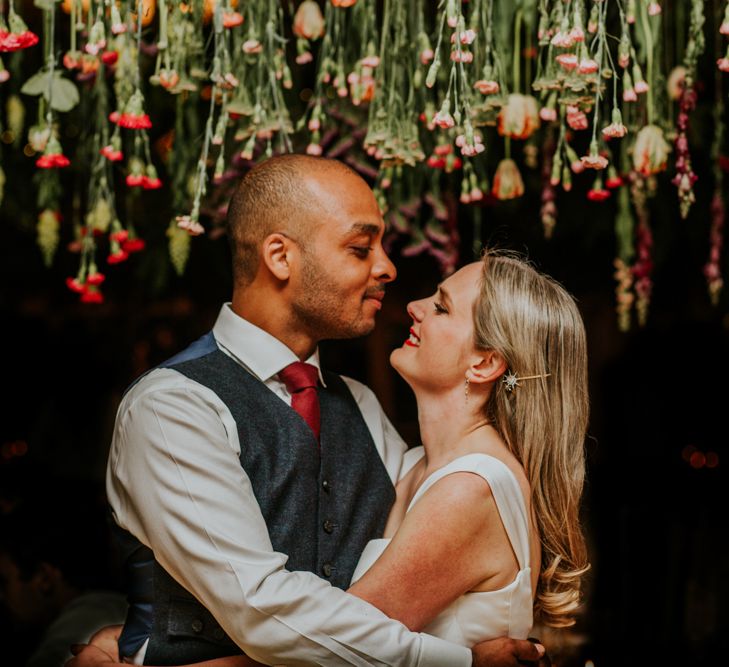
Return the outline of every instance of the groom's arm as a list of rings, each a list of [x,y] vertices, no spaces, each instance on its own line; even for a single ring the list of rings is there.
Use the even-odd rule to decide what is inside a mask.
[[[208,608],[231,638],[250,656],[267,664],[449,666],[471,665],[471,651],[427,635],[412,632],[367,603],[341,591],[311,573],[285,571],[286,556],[273,551],[268,532],[251,487],[228,436],[236,428],[229,413],[213,392],[172,371],[155,371],[127,394],[119,411],[109,463],[107,489],[117,522],[151,548],[161,565]]]

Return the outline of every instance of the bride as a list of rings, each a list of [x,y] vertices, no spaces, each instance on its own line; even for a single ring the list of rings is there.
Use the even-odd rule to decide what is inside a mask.
[[[580,581],[589,566],[578,511],[584,479],[584,443],[588,414],[584,325],[573,300],[560,285],[522,260],[492,250],[446,279],[433,296],[408,304],[412,324],[408,340],[391,354],[391,364],[415,392],[423,447],[408,450],[383,538],[368,543],[358,563],[349,592],[367,601],[413,630],[422,631],[465,646],[500,637],[526,638],[535,621],[560,628],[572,624],[580,603]],[[107,664],[115,659],[114,630],[102,634],[67,665],[74,667]],[[237,667],[260,664],[240,655],[203,664]]]

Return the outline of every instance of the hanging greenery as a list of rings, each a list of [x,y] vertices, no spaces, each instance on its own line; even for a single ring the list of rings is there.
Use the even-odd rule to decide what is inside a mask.
[[[677,208],[685,219],[696,201],[690,132],[699,96],[713,94],[711,227],[704,273],[712,300],[717,303],[722,287],[724,202],[723,177],[724,73],[729,72],[729,3],[723,2],[662,3],[646,0],[445,0],[302,0],[64,0],[0,1],[0,90],[6,98],[7,125],[12,137],[26,136],[25,154],[35,160],[39,247],[49,265],[61,238],[73,233],[71,248],[79,253],[79,269],[66,283],[87,303],[103,301],[101,266],[122,262],[146,247],[132,223],[145,206],[146,191],[163,189],[172,215],[165,220],[171,263],[182,274],[191,250],[191,236],[222,233],[227,199],[241,174],[263,157],[294,150],[342,159],[371,181],[388,225],[388,243],[406,256],[429,252],[446,275],[457,266],[464,220],[471,220],[474,251],[480,250],[483,207],[523,196],[529,183],[541,182],[541,224],[548,239],[559,224],[560,191],[571,191],[575,176],[592,181],[585,197],[593,203],[616,197],[616,308],[621,329],[646,321],[653,281],[653,227],[650,204],[663,177],[675,187]],[[62,188],[60,170],[74,172],[72,193]],[[82,133],[71,138],[64,129],[71,121]],[[70,220],[62,221],[61,209],[72,200]],[[708,62],[715,79],[700,80]],[[0,198],[8,175],[0,168]],[[542,175],[525,180],[524,169]],[[40,26],[40,39],[27,25]],[[26,71],[37,60],[38,72]]]

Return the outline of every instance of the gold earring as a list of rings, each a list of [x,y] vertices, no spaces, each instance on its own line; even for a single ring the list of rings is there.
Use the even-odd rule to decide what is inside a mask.
[[[470,382],[468,378],[466,378],[465,381],[465,394],[466,402],[468,402],[469,396],[469,388]]]

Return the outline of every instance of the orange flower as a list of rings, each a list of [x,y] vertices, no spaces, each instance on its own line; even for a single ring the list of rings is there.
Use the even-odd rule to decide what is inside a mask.
[[[524,184],[518,168],[515,162],[511,159],[503,159],[498,166],[493,180],[492,195],[500,200],[505,200],[520,197],[524,192]]]
[[[178,73],[173,69],[161,69],[159,73],[159,80],[160,84],[166,89],[170,89],[175,87],[179,82],[180,78]]]
[[[622,138],[627,132],[627,128],[622,122],[622,115],[618,107],[613,107],[611,122],[609,125],[602,129],[603,136],[607,139],[614,138]]]
[[[686,76],[687,71],[685,67],[680,65],[672,69],[668,77],[666,85],[669,96],[672,100],[678,100],[681,96]]]
[[[533,97],[520,94],[510,94],[507,103],[499,113],[498,122],[498,132],[502,135],[517,139],[527,139],[540,125],[537,100]]]
[[[597,141],[593,140],[590,145],[589,154],[580,158],[583,167],[599,170],[605,169],[608,164],[608,159],[599,153]]]
[[[294,17],[292,30],[296,36],[305,39],[317,39],[322,37],[325,31],[325,22],[319,6],[314,0],[304,0],[299,6]]]
[[[156,12],[156,0],[142,0],[142,27],[148,27],[154,19]],[[136,24],[137,16],[136,11],[131,11],[131,17]],[[135,10],[138,8],[139,4],[138,0],[132,4]]]
[[[498,81],[482,79],[475,82],[473,87],[477,90],[484,95],[488,95],[497,94],[500,88]]]
[[[209,24],[214,14],[218,0],[204,0],[202,18],[205,25]],[[182,2],[179,6],[182,13],[185,14],[192,11],[192,3],[186,3]],[[239,3],[238,0],[231,0],[230,4],[225,3],[227,9],[228,7],[233,10],[237,9]],[[223,10],[223,18],[225,23],[225,16],[227,12]]]
[[[665,170],[667,162],[668,154],[671,150],[663,135],[663,130],[659,127],[655,125],[647,125],[640,130],[637,136],[633,149],[633,163],[635,170],[644,175],[651,175]]]
[[[70,14],[72,5],[74,4],[74,0],[62,0],[61,7],[66,14]],[[88,11],[90,3],[90,0],[82,0],[81,5],[82,10],[85,15]],[[78,6],[78,0],[76,0],[77,8]]]
[[[244,21],[243,15],[238,12],[223,12],[222,16],[223,18],[223,26],[226,28],[232,28],[241,25]]]

